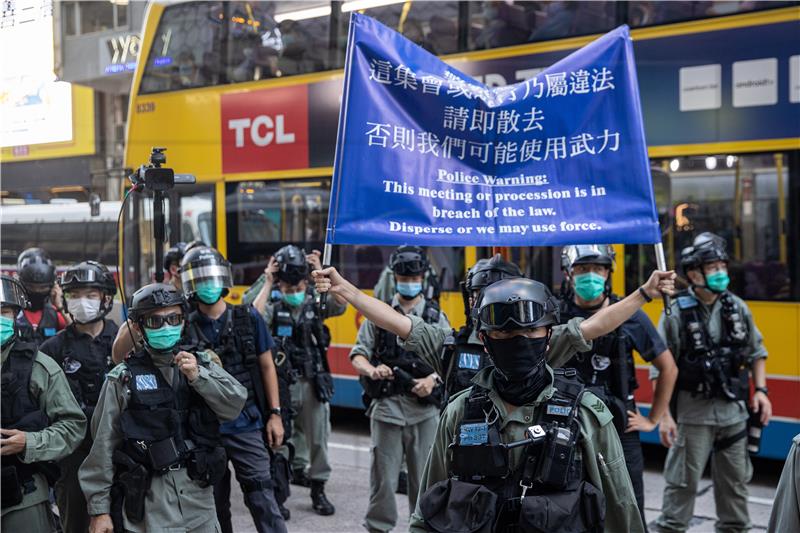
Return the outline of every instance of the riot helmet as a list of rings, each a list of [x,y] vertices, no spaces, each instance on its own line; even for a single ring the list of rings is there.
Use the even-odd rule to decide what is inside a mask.
[[[17,269],[19,279],[25,288],[27,293],[31,309],[38,311],[44,307],[56,278],[55,269],[47,253],[42,248],[30,248],[23,251],[18,258]]]
[[[129,311],[129,315],[132,321],[139,323],[147,314],[157,310],[174,306],[185,307],[185,301],[180,292],[171,284],[159,283],[152,283],[139,289],[133,294]]]
[[[468,272],[465,281],[465,287],[468,292],[479,291],[496,282],[503,279],[523,277],[522,270],[515,264],[504,260],[500,254],[497,254],[491,258],[479,260]]]
[[[559,323],[559,309],[557,300],[545,285],[537,281],[525,278],[513,278],[500,280],[483,289],[477,307],[477,326],[479,331],[497,330],[506,331],[526,328],[549,327]]]
[[[309,267],[304,250],[295,245],[290,244],[279,249],[275,254],[275,259],[278,264],[278,268],[277,277],[279,281],[285,282],[291,285],[296,285],[309,276]]]
[[[113,276],[106,266],[96,261],[85,261],[66,270],[60,277],[59,285],[66,292],[78,289],[98,289],[103,295],[100,301],[80,298],[75,300],[67,298],[66,307],[68,312],[76,322],[84,324],[94,322],[102,319],[110,312],[113,306],[113,297],[116,293],[116,284]]]
[[[396,275],[407,276],[412,276],[423,275],[429,266],[426,254],[422,248],[418,246],[403,245],[397,248],[391,255],[389,261],[389,267]]]
[[[186,252],[181,261],[181,283],[184,291],[188,298],[193,298],[207,305],[211,305],[227,294],[229,289],[233,286],[230,264],[216,249],[206,246],[196,246]]]
[[[15,312],[28,308],[28,299],[24,287],[19,280],[7,275],[0,276],[0,306],[5,307],[11,307],[15,309]]]
[[[606,266],[613,272],[615,265],[615,253],[612,246],[607,244],[585,244],[581,245],[572,245],[566,246],[562,249],[561,258],[562,271],[570,272],[575,264],[597,264]]]
[[[188,244],[184,242],[178,242],[167,250],[164,256],[163,263],[163,270],[169,273],[170,267],[173,263],[177,263],[180,266],[182,259],[188,248]]]

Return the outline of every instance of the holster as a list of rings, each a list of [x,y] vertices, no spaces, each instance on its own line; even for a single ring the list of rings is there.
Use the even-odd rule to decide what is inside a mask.
[[[227,457],[225,448],[221,446],[211,448],[196,448],[187,456],[187,473],[190,479],[198,481],[202,487],[211,486],[221,481],[224,476],[227,465]]]
[[[335,390],[332,375],[328,372],[319,370],[313,378],[315,395],[320,402],[325,403],[329,402],[333,397]]]
[[[131,522],[141,522],[144,517],[146,493],[149,489],[152,478],[151,473],[145,466],[132,460],[128,455],[117,449],[113,455],[113,462],[119,469],[115,484],[119,486],[121,490],[125,514]]]
[[[278,504],[282,504],[288,499],[291,494],[290,488],[291,468],[290,461],[283,455],[268,448],[270,456],[270,465],[271,475],[274,485],[274,492],[275,498]],[[294,453],[290,451],[290,456]]]

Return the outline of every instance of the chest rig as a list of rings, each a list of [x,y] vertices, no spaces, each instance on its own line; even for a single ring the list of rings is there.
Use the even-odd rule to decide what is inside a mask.
[[[424,398],[420,398],[410,392],[414,385],[413,380],[426,377],[433,373],[434,369],[423,361],[415,354],[406,350],[399,346],[397,335],[380,328],[376,328],[375,344],[370,362],[374,367],[383,364],[393,369],[395,379],[391,380],[372,380],[364,376],[358,378],[364,390],[364,403],[368,406],[371,399],[379,399],[400,394],[405,394],[417,398],[421,403],[441,406],[442,396],[442,386],[437,386],[432,394]],[[421,318],[428,324],[438,323],[440,316],[440,311],[435,301],[427,300]]]
[[[627,426],[627,410],[635,410],[634,390],[638,388],[635,373],[635,366],[631,342],[621,326],[612,332],[592,341],[592,349],[578,353],[564,366],[574,368],[587,388],[601,399],[611,411],[614,417],[615,427],[621,435]],[[563,301],[561,308],[562,324],[575,317],[584,317],[588,316],[571,301]],[[615,296],[609,296],[610,305],[620,300]]]
[[[50,425],[49,419],[39,405],[38,399],[31,394],[30,385],[32,370],[37,351],[35,344],[15,341],[2,368],[1,384],[2,388],[0,405],[2,429],[17,429],[28,432],[41,431]],[[51,485],[58,478],[59,472],[57,466],[51,462],[25,463],[20,460],[19,454],[2,456],[2,483],[1,492],[3,509],[21,503],[24,495],[36,489],[33,477],[34,473],[43,473]]]
[[[447,399],[472,385],[472,378],[482,369],[492,365],[491,360],[481,343],[475,344],[469,342],[472,332],[472,327],[464,326],[458,331],[447,337],[444,342],[442,360],[446,369],[445,382],[445,390]]]
[[[112,346],[116,333],[116,329],[107,321],[102,332],[94,340],[87,336],[81,336],[71,325],[61,334],[61,341],[58,353],[53,356],[61,365],[68,379],[73,394],[89,420],[93,413],[106,375],[115,365],[112,358]]]
[[[580,438],[579,409],[584,387],[572,369],[556,369],[554,373],[554,395],[540,406],[534,425],[526,430],[524,440],[503,444],[501,437],[502,422],[487,389],[474,385],[467,399],[463,417],[458,426],[454,441],[449,448],[451,459],[450,496],[470,491],[470,486],[487,488],[495,498],[488,498],[493,504],[476,511],[492,517],[491,523],[481,530],[502,532],[543,531],[562,533],[602,531],[605,505],[602,493],[587,482],[578,445]],[[423,497],[420,506],[429,526],[438,522],[432,509],[443,506],[434,504],[435,484]],[[511,468],[511,450],[523,447],[521,459],[515,468]],[[464,502],[448,501],[447,507],[462,507]],[[433,527],[434,532],[447,529]]]
[[[255,333],[249,308],[248,306],[228,306],[225,313],[223,323],[218,341],[215,343],[206,338],[200,326],[201,317],[198,310],[189,314],[187,333],[191,345],[199,350],[211,349],[219,356],[225,370],[240,382],[247,390],[247,405],[257,403],[259,407],[263,407],[261,399],[263,389],[258,362],[258,355],[255,343]]]
[[[297,320],[293,317],[291,307],[281,300],[274,305],[274,309],[272,333],[280,351],[287,355],[293,374],[312,380],[316,374],[325,370],[327,363],[327,350],[330,343],[330,335],[323,323],[313,299],[306,299],[300,309]]]
[[[56,310],[51,304],[46,302],[42,309],[42,314],[38,326],[34,327],[29,321],[23,312],[20,312],[16,320],[20,339],[28,342],[32,342],[39,346],[46,340],[56,335],[58,331],[58,315]]]
[[[677,384],[678,388],[706,398],[716,397],[732,401],[746,399],[749,392],[749,370],[746,350],[750,340],[750,331],[742,309],[727,291],[720,295],[722,331],[718,343],[714,341],[708,330],[708,321],[703,317],[699,302],[689,291],[678,294],[677,299],[682,324],[681,337],[682,351],[678,360],[679,374]]]

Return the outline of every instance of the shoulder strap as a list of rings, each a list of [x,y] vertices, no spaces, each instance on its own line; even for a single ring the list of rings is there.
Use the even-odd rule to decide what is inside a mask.
[[[463,421],[486,421],[489,416],[494,410],[494,406],[489,396],[489,391],[483,387],[477,386],[473,386],[466,401],[463,416]]]
[[[433,299],[427,299],[423,312],[422,317],[425,322],[429,324],[434,324],[438,323],[440,319],[441,311],[439,305],[437,301]]]
[[[245,360],[246,364],[254,362],[258,355],[255,343],[255,334],[249,306],[240,305],[232,307],[232,329],[237,347]],[[229,317],[231,312],[231,308],[229,308]]]

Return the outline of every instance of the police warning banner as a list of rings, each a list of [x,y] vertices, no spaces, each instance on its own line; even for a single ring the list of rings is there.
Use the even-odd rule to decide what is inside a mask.
[[[414,244],[434,246],[548,246],[587,243],[658,243],[660,238],[644,134],[631,41],[627,26],[618,28],[522,83],[492,89],[455,69],[372,18],[354,13],[351,19],[326,242],[334,244]]]

